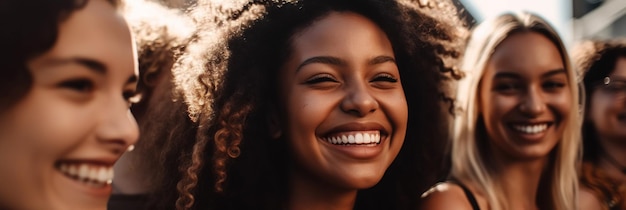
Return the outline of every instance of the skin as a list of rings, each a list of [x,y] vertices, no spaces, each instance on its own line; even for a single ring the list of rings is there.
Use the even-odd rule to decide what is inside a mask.
[[[582,186],[579,192],[579,208],[582,209],[593,209],[602,210],[607,209],[605,206],[591,190],[587,188],[583,187]]]
[[[360,15],[349,12],[332,12],[293,36],[292,55],[281,70],[280,79],[281,100],[286,114],[279,117],[280,132],[289,145],[294,159],[294,165],[290,174],[290,209],[352,209],[355,201],[357,190],[371,187],[379,181],[402,147],[406,132],[408,109],[391,45],[384,32],[370,20]],[[380,144],[358,145],[335,145],[327,141],[327,137],[380,132],[381,139]]]
[[[495,181],[501,185],[510,207],[514,209],[537,209],[536,199],[540,179],[549,154],[555,147],[562,136],[567,115],[571,110],[570,84],[558,49],[551,41],[541,34],[533,32],[520,32],[507,37],[495,50],[487,64],[478,89],[480,114],[484,120],[490,153],[490,166],[494,167]],[[454,184],[448,184],[452,186],[436,190],[426,197],[423,209],[472,209],[462,190]],[[489,209],[486,197],[475,189],[473,182],[465,182],[477,199],[481,209]],[[547,125],[543,130],[538,128],[534,133],[522,132],[514,126],[542,125]]]
[[[138,137],[137,124],[129,111],[130,99],[135,90],[137,74],[133,42],[127,26],[122,17],[118,15],[114,7],[104,0],[90,0],[85,7],[72,13],[69,18],[60,24],[57,42],[50,50],[28,62],[28,66],[33,79],[33,83],[29,93],[9,110],[3,110],[0,116],[0,172],[0,207],[12,209],[105,209],[111,190],[110,186],[106,181],[100,182],[72,179],[60,170],[61,164],[78,166],[83,165],[90,171],[111,168],[115,162],[130,145],[135,143]]]

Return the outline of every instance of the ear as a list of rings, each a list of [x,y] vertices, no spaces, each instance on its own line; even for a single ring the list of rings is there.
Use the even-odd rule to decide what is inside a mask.
[[[267,119],[268,127],[270,134],[270,136],[274,139],[279,139],[282,135],[282,129],[279,121],[279,117],[275,109],[272,109],[268,115],[266,119]]]

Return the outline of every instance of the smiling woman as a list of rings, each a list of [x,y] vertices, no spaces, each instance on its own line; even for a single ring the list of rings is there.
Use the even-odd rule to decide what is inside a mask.
[[[505,14],[481,23],[472,31],[461,67],[469,75],[459,82],[457,99],[463,111],[454,122],[451,156],[452,160],[451,180],[436,186],[426,194],[423,209],[431,210],[444,209],[554,209],[558,210],[577,209],[575,200],[577,193],[576,168],[579,155],[580,141],[579,129],[580,125],[577,74],[570,65],[568,55],[559,36],[549,24],[539,17],[531,13]]]
[[[215,15],[202,20],[216,27],[213,34],[206,34],[188,47],[191,53],[184,55],[174,69],[176,84],[186,90],[185,97],[194,126],[177,126],[167,138],[180,145],[177,151],[162,152],[169,155],[162,163],[182,173],[163,178],[154,197],[159,204],[155,208],[176,209],[416,209],[420,193],[433,183],[440,163],[428,158],[443,154],[444,135],[442,126],[444,118],[441,103],[442,86],[450,69],[443,60],[454,60],[459,54],[457,41],[461,40],[463,29],[450,2],[443,1],[439,4],[420,5],[414,1],[364,0],[304,0],[300,1],[241,1],[227,5],[217,4],[218,9],[206,11],[204,5],[196,8],[199,13]],[[179,194],[172,198],[173,190],[178,190]]]
[[[0,199],[0,209],[105,209],[107,200],[111,192],[112,166],[125,150],[138,139],[138,131],[136,123],[129,111],[130,99],[134,94],[137,78],[135,55],[130,32],[124,20],[116,13],[117,2],[100,0],[76,1],[49,1],[27,2],[10,0],[0,2],[0,16],[3,28],[0,37],[3,41],[2,48],[11,53],[2,56],[2,71],[0,123]]]

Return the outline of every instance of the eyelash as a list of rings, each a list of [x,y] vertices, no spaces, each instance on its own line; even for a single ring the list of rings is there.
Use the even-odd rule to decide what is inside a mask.
[[[95,87],[95,83],[92,81],[88,79],[73,79],[75,80],[71,80],[65,81],[59,84],[60,87],[69,89],[77,92],[83,94],[89,93],[93,91]],[[141,94],[137,92],[134,90],[127,90],[122,93],[123,98],[127,101],[129,105],[131,105],[137,103],[141,100]]]
[[[543,87],[549,89],[556,89],[565,87],[565,84],[560,82],[547,82],[543,84]]]
[[[512,91],[520,89],[520,86],[516,84],[512,83],[507,83],[509,84],[499,84],[495,86],[495,89],[499,91]],[[546,82],[542,84],[542,87],[545,89],[552,90],[559,89],[565,87],[565,84],[560,82]]]
[[[387,82],[394,83],[398,82],[398,79],[391,75],[386,73],[384,74],[380,74],[375,77],[371,82]]]
[[[511,83],[506,83],[508,84],[499,84],[495,86],[495,90],[502,91],[511,91],[519,89],[519,85]]]
[[[320,75],[316,75],[309,79],[304,83],[309,84],[316,84],[326,82],[337,82],[337,80],[335,78],[328,74],[318,74]]]
[[[63,82],[58,86],[60,86],[64,88],[66,88],[82,93],[87,93],[93,91],[95,85],[94,84],[91,80],[87,79],[74,79],[76,80],[71,80]]]

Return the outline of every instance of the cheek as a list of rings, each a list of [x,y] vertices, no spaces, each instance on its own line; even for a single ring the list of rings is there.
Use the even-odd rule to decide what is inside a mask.
[[[573,105],[572,104],[577,102],[573,102],[571,97],[568,91],[565,91],[561,94],[560,94],[552,96],[548,96],[549,102],[548,100],[548,105],[552,107],[552,109],[557,112],[555,114],[558,116],[556,117],[560,117],[564,119],[568,117],[571,111],[575,111],[576,110],[572,110]]]
[[[616,106],[615,107],[616,104],[610,99],[597,94],[593,94],[591,99],[589,105],[588,103],[589,109],[589,115],[588,117],[593,121],[597,123],[604,120],[612,114],[606,112],[611,112],[615,110]]]
[[[510,96],[503,96],[495,94],[489,94],[489,97],[483,97],[481,106],[481,113],[488,129],[494,126],[496,126],[492,124],[496,124],[502,122],[508,113],[514,112],[519,102],[518,98]]]
[[[379,94],[378,99],[378,103],[380,103],[381,108],[385,110],[386,114],[390,119],[394,126],[397,131],[406,133],[406,131],[408,120],[408,106],[404,92],[401,88],[400,90],[389,93]]]
[[[287,133],[304,134],[309,134],[315,130],[330,114],[336,106],[336,101],[332,95],[318,93],[320,92],[302,90],[297,88],[291,88],[294,90],[287,94],[286,112],[282,114],[287,116],[287,121],[283,124],[288,128]],[[278,110],[280,112],[284,111]]]
[[[55,159],[74,148],[84,140],[91,123],[96,116],[88,108],[72,106],[68,106],[68,104],[60,101],[48,100],[45,103],[41,102],[36,103],[32,106],[25,106],[16,120],[17,127],[15,131],[19,138],[25,142],[21,143],[25,150],[36,152],[38,157],[45,158]]]

